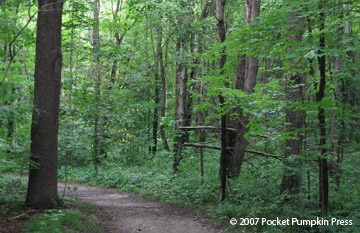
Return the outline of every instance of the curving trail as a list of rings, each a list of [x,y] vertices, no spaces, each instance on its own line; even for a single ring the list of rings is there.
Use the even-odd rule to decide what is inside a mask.
[[[120,193],[114,189],[108,189],[100,187],[95,187],[78,184],[69,184],[70,189],[66,189],[66,195],[79,200],[90,203],[102,209],[111,214],[111,219],[104,220],[103,224],[107,232],[116,233],[131,233],[135,232],[154,233],[221,233],[223,231],[216,228],[209,223],[209,220],[196,215],[191,211],[182,208],[171,206],[156,202],[144,199],[134,194]],[[59,193],[63,193],[64,184],[58,184]],[[77,187],[75,192],[73,187]]]

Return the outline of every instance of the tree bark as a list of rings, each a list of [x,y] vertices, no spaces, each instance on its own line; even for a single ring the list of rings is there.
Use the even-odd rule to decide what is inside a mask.
[[[101,97],[100,88],[100,68],[99,45],[100,40],[99,29],[99,20],[100,4],[100,0],[94,0],[94,23],[92,36],[93,44],[93,68],[92,73],[94,80],[94,90],[95,102],[94,125],[94,156],[93,160],[95,168],[96,174],[98,170],[98,165],[100,161],[101,147],[101,135],[100,135],[102,131],[100,121],[100,101]]]
[[[182,150],[182,146],[184,142],[185,138],[183,133],[179,131],[179,127],[184,126],[186,119],[186,115],[187,109],[186,111],[187,83],[188,79],[187,74],[187,69],[185,59],[181,54],[179,58],[180,61],[177,68],[176,83],[176,99],[177,97],[176,106],[176,116],[177,126],[176,124],[177,133],[175,138],[174,153],[173,173],[177,172],[179,164],[183,157],[181,152]],[[180,54],[184,53],[188,48],[188,32],[185,32],[184,38],[178,38],[177,44],[177,48]]]
[[[224,201],[226,196],[227,171],[227,161],[229,156],[229,152],[226,148],[228,145],[227,129],[227,124],[229,121],[229,113],[223,113],[221,117],[221,148],[220,165],[220,169],[219,171],[221,184],[220,187],[220,201]],[[226,0],[216,0],[216,17],[217,21],[218,39],[219,42],[222,43],[226,40],[226,32],[224,18]],[[226,62],[226,56],[222,50],[222,54],[219,60],[220,75],[224,75],[223,69]],[[225,99],[221,94],[218,96],[221,107],[225,107]],[[226,89],[228,86],[228,82],[223,83]]]
[[[36,208],[54,208],[58,206],[59,202],[57,190],[57,178],[58,126],[61,80],[62,57],[61,48],[61,33],[62,17],[63,1],[55,0],[39,0],[38,5],[39,9],[37,21],[36,55],[35,66],[34,110],[32,115],[31,136],[31,151],[29,177],[26,203],[30,206]]]
[[[302,153],[304,136],[301,130],[305,125],[305,111],[294,108],[286,108],[286,122],[288,127],[287,129],[292,138],[290,139],[286,139],[285,146],[285,156],[288,157],[293,156],[297,158],[291,162],[285,161],[286,167],[282,181],[280,192],[288,191],[293,194],[297,194],[300,192],[301,182],[301,175],[298,170],[299,168],[299,157]],[[295,65],[291,68],[296,71],[295,75],[288,75],[285,82],[286,98],[288,105],[295,103],[304,103],[304,99],[303,86],[305,86],[305,76],[298,71],[303,70],[297,63],[295,59],[291,62]],[[298,44],[301,43],[304,30],[302,29],[304,25],[299,23],[299,24],[288,28],[287,31],[292,32],[288,39]],[[289,46],[287,49],[289,53],[295,53],[295,48]],[[294,20],[299,21],[299,15],[295,13],[295,14],[291,16]]]
[[[13,142],[14,125],[15,123],[14,118],[14,114],[11,112],[9,112],[8,119],[8,124],[7,126],[8,130],[7,139],[7,143],[9,147],[7,151],[8,155],[9,154],[11,153],[11,149]],[[7,41],[5,41],[4,46],[4,60],[3,58],[4,63],[5,65],[8,59],[8,45]],[[13,86],[11,89],[10,97],[9,99],[5,101],[5,105],[6,105],[10,106],[12,101],[12,97],[15,93],[15,89],[16,90]],[[7,93],[5,89],[5,97]],[[10,47],[9,50],[11,49]]]
[[[326,155],[327,153],[326,142],[325,109],[319,105],[318,110],[318,116],[320,136],[319,147],[320,145],[321,154],[318,159],[319,161],[319,196],[321,211],[321,216],[323,217],[327,216],[328,202],[328,168]],[[320,79],[318,92],[316,94],[316,102],[321,102],[324,97],[325,92],[326,76],[326,57],[324,53],[324,49],[326,48],[325,39],[325,32],[324,34],[325,26],[325,13],[322,11],[325,7],[325,1],[323,0],[319,3],[320,16],[320,29],[319,27],[320,34],[319,41],[318,60],[320,75]]]
[[[154,72],[155,78],[154,82],[155,94],[155,105],[153,115],[153,138],[152,153],[155,154],[157,150],[157,138],[158,128],[159,116],[158,111],[159,113],[160,96],[159,83],[159,54],[156,53],[154,45],[153,36],[154,35],[151,35],[153,51],[153,54],[155,62]],[[157,43],[158,45],[160,42],[160,48],[161,46],[161,36],[158,36]]]
[[[111,71],[111,82],[114,86],[117,74],[117,66],[118,60],[116,55],[115,54],[114,58]],[[115,23],[118,23],[117,20],[118,19],[117,14],[122,11],[121,10],[123,1],[121,0],[117,0],[117,3],[115,12],[113,12],[113,19]],[[115,35],[116,43],[117,46],[120,46],[124,37],[124,35],[122,35],[120,36],[119,32],[116,30],[114,34]]]
[[[337,113],[333,112],[331,119],[331,134],[330,138],[331,142],[331,151],[332,155],[337,157],[335,165],[333,169],[335,176],[335,180],[336,186],[335,191],[339,191],[340,183],[341,171],[340,167],[342,160],[343,147],[343,143],[345,123],[343,118],[339,117]],[[341,74],[343,67],[343,59],[342,55],[337,55],[334,60],[333,66],[334,68],[334,72],[332,80],[334,80],[334,87],[332,91],[331,97],[334,102],[336,108],[336,101],[339,97],[341,104],[346,104],[344,97],[345,97],[343,90],[343,88],[340,88],[341,84],[339,76]],[[339,24],[337,41],[342,41],[344,33],[344,27]],[[339,5],[338,8],[339,12],[337,17],[344,21],[344,16],[342,12],[344,5]],[[340,43],[337,47],[338,51],[344,49]],[[340,121],[340,124],[337,123]]]
[[[249,115],[245,115],[242,108],[240,107],[234,110],[239,116],[239,122],[236,124],[238,129],[237,133],[234,135],[229,132],[229,137],[236,137],[232,142],[234,149],[233,153],[228,157],[228,163],[229,177],[233,178],[237,178],[240,173],[241,167],[245,157],[245,150],[248,144],[247,140],[244,136],[248,131],[247,125],[249,122]],[[256,82],[259,64],[258,59],[254,56],[250,56],[250,57],[243,55],[241,51],[239,51],[238,56],[240,59],[240,63],[237,69],[236,88],[242,90],[248,94],[254,93],[253,92]],[[256,20],[260,13],[260,0],[244,0],[244,25],[248,25]]]
[[[7,126],[8,130],[7,139],[7,143],[9,147],[9,148],[7,151],[8,154],[11,154],[14,138],[13,139],[15,127],[15,116],[13,112],[9,112],[8,119],[7,118],[8,122],[7,121],[8,125]],[[16,89],[17,88],[12,87],[10,96],[11,96],[9,100],[5,102],[5,104],[10,106],[12,101],[11,98],[13,98],[14,95],[15,97]]]
[[[166,83],[165,68],[163,62],[162,40],[162,30],[161,26],[159,26],[158,33],[158,38],[157,49],[158,59],[160,67],[160,74],[161,78],[162,94],[161,113],[161,117],[164,118],[166,117],[166,111],[167,91]],[[163,143],[165,150],[169,151],[170,153],[170,150],[167,139],[165,129],[165,127],[162,123],[160,126],[160,130]]]

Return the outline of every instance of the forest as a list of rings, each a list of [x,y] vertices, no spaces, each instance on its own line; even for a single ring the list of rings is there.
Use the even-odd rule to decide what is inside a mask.
[[[207,219],[222,232],[360,232],[360,2],[355,0],[91,0],[0,0],[0,232],[110,232],[106,226],[98,228],[100,208],[65,196],[65,190],[81,191],[84,185],[109,188],[147,198],[163,204],[195,211],[197,218]],[[183,232],[178,230],[148,231],[144,232]]]

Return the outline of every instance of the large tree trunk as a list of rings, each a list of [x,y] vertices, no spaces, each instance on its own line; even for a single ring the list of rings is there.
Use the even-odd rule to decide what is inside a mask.
[[[234,136],[232,132],[228,132],[230,138],[235,138],[235,140],[232,140],[230,147],[235,147],[232,153],[228,159],[228,165],[229,177],[233,178],[237,178],[240,173],[241,167],[245,157],[245,150],[248,143],[244,136],[248,131],[247,125],[249,122],[249,115],[244,115],[241,107],[234,110],[239,116],[239,121],[240,122],[236,123],[238,130]],[[236,84],[236,88],[242,90],[246,93],[249,94],[253,93],[256,82],[259,64],[258,59],[253,56],[248,57],[242,54],[240,50],[238,56],[241,60],[237,70]],[[255,21],[256,17],[258,17],[260,13],[260,0],[244,0],[244,26]]]
[[[61,82],[62,54],[61,51],[61,33],[62,17],[63,1],[55,0],[38,0],[39,9],[37,23],[36,55],[35,66],[34,110],[32,115],[31,138],[31,151],[29,177],[28,188],[26,202],[28,205],[36,208],[53,208],[58,206],[57,179],[58,127],[59,109]]]

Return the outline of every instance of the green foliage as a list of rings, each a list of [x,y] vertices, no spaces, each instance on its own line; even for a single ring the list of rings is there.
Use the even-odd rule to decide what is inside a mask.
[[[73,210],[50,210],[44,214],[31,220],[25,226],[22,231],[25,232],[34,232],[41,233],[54,232],[58,233],[63,232],[69,233],[84,232],[95,233],[102,232],[102,229],[94,221],[94,217],[89,215],[84,214],[79,211]]]
[[[4,173],[0,169],[0,220],[5,219],[10,219],[23,211],[26,208],[22,205],[25,199],[26,189],[26,181],[8,173]],[[3,162],[0,163],[3,164]]]
[[[27,222],[24,228],[20,232],[92,232],[103,232],[102,228],[98,224],[94,215],[90,214],[95,212],[95,207],[89,204],[79,202],[72,200],[66,200],[64,203],[63,209],[54,209],[43,212],[30,209],[24,205],[27,186],[27,180],[13,175],[12,173],[2,173],[0,175],[0,226],[6,228],[7,223],[13,224],[20,220],[17,218],[22,215],[24,219],[31,218],[30,222]],[[38,212],[34,215],[32,213],[34,212]]]
[[[303,188],[299,198],[292,202],[285,201],[290,194],[279,195],[279,188],[282,176],[282,162],[261,158],[252,158],[251,162],[244,164],[240,178],[228,182],[228,196],[225,202],[218,203],[218,190],[219,186],[218,173],[218,154],[206,150],[204,157],[205,175],[203,184],[201,184],[200,173],[199,155],[190,149],[179,168],[179,172],[173,176],[170,164],[172,159],[167,153],[163,152],[155,156],[148,154],[142,158],[142,163],[126,163],[120,159],[114,160],[110,158],[101,165],[96,176],[93,167],[77,168],[69,167],[68,172],[69,180],[73,182],[82,182],[116,188],[125,191],[136,192],[143,195],[151,196],[163,202],[167,203],[193,207],[203,211],[213,218],[215,222],[229,227],[229,231],[236,231],[241,230],[243,226],[231,227],[228,223],[231,218],[245,218],[255,217],[271,219],[282,218],[315,219],[318,215],[317,185],[316,172],[313,167],[309,168],[311,179],[311,190]],[[262,225],[254,226],[246,226],[246,232],[277,232],[281,231],[304,232],[327,232],[330,228],[330,232],[351,232],[359,228],[358,213],[360,200],[358,200],[360,190],[353,179],[359,177],[359,170],[349,170],[350,162],[344,164],[344,177],[354,177],[350,179],[344,179],[339,191],[334,191],[335,184],[331,183],[330,203],[331,202],[329,217],[335,217],[339,219],[353,219],[353,226],[336,226],[332,227],[320,226],[311,228],[307,226],[300,226],[278,227]],[[60,177],[64,176],[63,170],[60,170]],[[303,181],[307,179],[304,173]],[[130,156],[137,157],[135,153]],[[355,160],[352,164],[359,162]]]
[[[339,191],[332,176],[330,183],[329,217],[359,219],[359,168],[360,134],[359,125],[360,113],[359,104],[360,80],[359,47],[359,2],[326,1],[325,9],[319,10],[319,0],[297,1],[262,0],[260,16],[247,25],[243,24],[243,0],[227,1],[225,11],[227,38],[223,44],[218,43],[214,0],[208,10],[209,17],[200,19],[206,1],[144,0],[124,0],[116,13],[116,1],[105,0],[101,3],[100,22],[100,49],[98,53],[101,63],[98,71],[100,75],[100,95],[95,97],[92,33],[93,21],[93,3],[74,0],[64,2],[62,41],[63,65],[59,128],[59,179],[102,185],[153,196],[165,202],[183,205],[194,205],[226,225],[231,217],[295,217],[307,219],[318,217],[318,173],[316,161],[320,155],[318,109],[325,108],[327,144],[323,147],[329,152],[326,157],[330,163],[341,157]],[[180,134],[176,129],[176,78],[179,74],[179,65],[185,66],[188,72],[187,97],[188,110],[192,115],[189,124],[219,125],[220,116],[230,111],[232,123],[238,124],[239,108],[250,117],[245,137],[250,143],[248,149],[284,156],[285,142],[297,139],[299,134],[304,134],[304,147],[301,154],[293,155],[281,160],[247,154],[238,179],[228,181],[227,200],[218,205],[219,179],[219,151],[205,151],[205,178],[201,184],[198,154],[191,149],[183,148],[184,158],[175,176],[172,171],[174,138]],[[12,45],[12,50],[17,52],[4,83],[0,86],[0,171],[25,174],[29,164],[31,123],[36,30],[34,18]],[[33,1],[8,0],[1,2],[0,19],[0,71],[8,66],[10,51],[5,49],[37,9]],[[162,29],[162,49],[167,91],[166,116],[160,118],[160,125],[164,126],[171,152],[164,151],[158,135],[158,150],[155,155],[149,154],[149,147],[154,146],[152,131],[155,107],[155,85],[161,85],[154,80],[157,52],[158,28]],[[252,95],[235,88],[238,67],[244,56],[255,56],[259,61],[257,84]],[[2,216],[17,212],[24,197],[24,184],[5,177],[1,181],[0,201],[17,203],[0,211]],[[359,227],[357,220],[353,227],[319,227],[311,229],[306,227],[274,228],[263,226],[248,226],[245,231],[256,232],[356,232]],[[285,168],[301,173],[303,183],[297,203],[285,201],[295,197],[288,193],[278,194]],[[325,97],[320,102],[314,101],[319,85],[319,33],[325,34],[326,48],[322,51],[327,60]],[[48,212],[32,224],[36,226],[54,221],[56,229],[68,229],[63,220],[71,216],[83,222],[81,213],[69,211]],[[285,120],[288,111],[305,110],[306,126],[297,130]],[[102,155],[97,155],[100,164],[97,174],[94,168],[95,135],[94,118],[99,117],[99,146]],[[220,144],[218,131],[206,131],[206,140],[216,147]],[[302,101],[289,101],[290,88],[303,90]],[[297,73],[306,79],[305,84],[296,85],[287,79]],[[220,70],[217,65],[224,50],[227,60],[224,69]],[[324,30],[320,32],[320,14],[323,10],[326,16]],[[200,138],[198,132],[190,132],[190,143]],[[301,31],[302,42],[294,42],[293,37]],[[225,97],[225,105],[219,106],[218,95]],[[186,36],[187,48],[178,49]],[[341,62],[340,70],[334,66],[339,58]],[[244,231],[239,228],[229,228],[235,231]],[[298,164],[295,169],[289,164]],[[223,86],[228,82],[229,88]]]

